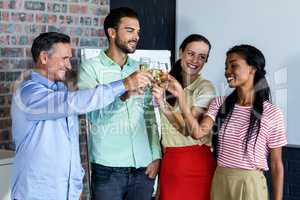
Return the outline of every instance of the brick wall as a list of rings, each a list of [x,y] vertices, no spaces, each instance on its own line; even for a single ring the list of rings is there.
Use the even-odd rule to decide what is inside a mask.
[[[33,67],[33,63],[31,57],[30,48],[33,40],[39,33],[49,31],[55,31],[64,33],[70,35],[72,39],[73,53],[74,58],[72,60],[73,67],[76,69],[80,61],[80,49],[86,47],[98,47],[102,48],[108,45],[104,34],[103,25],[103,21],[109,10],[109,0],[0,0],[0,149],[15,149],[11,139],[11,122],[9,113],[11,98],[11,87],[13,83],[18,77],[22,71]],[[84,162],[86,168],[86,164],[85,132],[85,122],[83,117],[81,117],[82,131],[81,139],[82,155]]]

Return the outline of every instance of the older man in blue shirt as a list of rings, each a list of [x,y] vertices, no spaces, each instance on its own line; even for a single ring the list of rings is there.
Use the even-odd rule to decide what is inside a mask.
[[[37,68],[27,76],[17,88],[14,94],[11,108],[13,137],[16,147],[16,155],[13,168],[12,187],[12,199],[21,200],[78,200],[82,189],[82,180],[84,172],[81,166],[79,150],[79,133],[78,114],[89,112],[105,107],[127,91],[132,91],[143,88],[151,82],[152,78],[150,74],[143,72],[138,72],[123,80],[115,81],[108,84],[99,84],[93,89],[80,90],[75,92],[69,92],[65,86],[61,81],[65,80],[65,75],[67,71],[71,69],[70,59],[72,55],[71,51],[70,38],[66,35],[53,32],[48,32],[40,35],[34,40],[31,51]]]

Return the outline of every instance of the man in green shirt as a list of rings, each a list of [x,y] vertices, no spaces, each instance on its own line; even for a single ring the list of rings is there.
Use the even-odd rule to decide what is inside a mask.
[[[154,180],[157,174],[159,168],[161,153],[159,138],[154,111],[149,90],[142,88],[134,92],[128,92],[103,109],[89,113],[87,117],[91,126],[90,133],[89,148],[92,172],[92,199],[109,200],[150,200],[152,195]],[[128,57],[128,53],[134,53],[139,39],[139,33],[140,29],[138,17],[135,11],[129,8],[121,7],[122,8],[113,9],[105,19],[104,24],[105,33],[109,41],[109,46],[107,50],[102,50],[97,57],[84,61],[81,65],[79,75],[79,88],[92,88],[101,83],[107,83],[127,77],[138,70],[138,62]]]

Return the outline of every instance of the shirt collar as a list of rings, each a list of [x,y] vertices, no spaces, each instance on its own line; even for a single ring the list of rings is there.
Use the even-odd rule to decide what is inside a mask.
[[[199,74],[197,78],[192,83],[186,87],[187,90],[191,90],[192,91],[196,89],[199,85],[199,83],[203,78],[201,74]]]
[[[55,82],[48,79],[44,76],[37,72],[33,71],[32,71],[31,75],[31,79],[34,81],[39,83],[45,86],[50,89],[55,90],[53,91],[62,90],[66,89],[65,85],[61,82],[55,81]]]
[[[115,65],[119,66],[118,64],[114,62],[111,58],[107,56],[105,52],[107,50],[101,50],[99,56],[100,60],[104,66],[108,66]],[[127,66],[135,66],[135,61],[128,56],[125,64],[124,67]]]

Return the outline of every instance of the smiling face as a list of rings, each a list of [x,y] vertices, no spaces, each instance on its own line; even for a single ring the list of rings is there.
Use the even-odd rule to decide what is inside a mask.
[[[195,41],[190,43],[189,43],[183,51],[181,57],[181,62],[182,70],[185,75],[194,77],[197,76],[202,69],[204,65],[207,60],[209,51],[209,45],[202,41]]]
[[[253,67],[247,64],[246,60],[240,55],[236,53],[233,53],[228,55],[226,59],[225,76],[229,85],[229,87],[233,88],[247,86],[251,87],[253,86],[253,82],[256,69]]]
[[[47,52],[45,51],[41,52],[39,58],[39,64],[40,62],[38,69],[42,75],[43,75],[52,81],[61,81],[65,80],[66,74],[67,71],[71,70],[71,66],[70,59],[72,57],[71,46],[69,43],[57,43],[52,46],[51,50]]]
[[[122,17],[118,26],[113,33],[111,37],[115,40],[115,46],[119,48],[122,51],[127,54],[130,53],[134,53],[136,49],[137,44],[139,40],[139,37],[140,27],[138,19],[134,18],[127,17]]]

